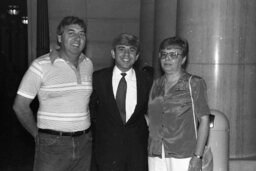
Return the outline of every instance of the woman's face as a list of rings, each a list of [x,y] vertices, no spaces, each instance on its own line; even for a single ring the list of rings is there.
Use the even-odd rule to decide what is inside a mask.
[[[159,55],[161,66],[161,67],[166,74],[170,74],[178,72],[180,72],[182,66],[187,58],[182,56],[182,50],[179,48],[175,46],[176,47],[172,46],[171,47],[167,47],[167,48],[160,51]]]

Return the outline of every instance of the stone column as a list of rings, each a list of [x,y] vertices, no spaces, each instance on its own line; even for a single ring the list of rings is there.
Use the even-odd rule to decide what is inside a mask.
[[[155,72],[155,77],[159,77],[161,75],[161,71],[158,58],[158,52],[159,46],[161,41],[166,38],[172,36],[174,36],[176,31],[176,20],[177,0],[155,0],[155,14],[154,33],[154,44],[153,61],[153,65]]]
[[[48,1],[46,0],[37,0],[37,57],[49,52],[49,31],[49,27],[48,10]]]
[[[154,50],[154,26],[155,6],[155,0],[141,0],[140,17],[140,35],[141,49],[139,61],[140,67],[146,66],[147,65],[152,66],[152,62]]]
[[[37,20],[37,8],[35,8],[37,5],[37,0],[27,0],[27,4],[28,22],[28,64],[30,64],[36,57],[37,52],[36,51],[36,44],[37,40],[36,38]]]
[[[255,15],[256,1],[244,0],[179,0],[177,11],[177,34],[189,40],[190,47],[188,67],[188,71],[201,76],[205,79],[208,86],[208,96],[210,107],[221,111],[227,115],[230,123],[230,158],[239,158],[256,156],[256,139],[255,135],[256,125],[256,114],[255,116],[256,107],[255,103],[256,99],[256,93],[255,89],[256,81],[256,60],[255,56],[256,52],[256,20]]]

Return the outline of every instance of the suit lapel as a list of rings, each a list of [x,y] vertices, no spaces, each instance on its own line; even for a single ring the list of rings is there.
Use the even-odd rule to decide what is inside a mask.
[[[118,109],[116,101],[114,95],[113,91],[112,82],[113,68],[111,68],[106,74],[106,78],[102,78],[106,80],[106,85],[102,85],[106,87],[106,95],[107,95],[106,99],[108,99],[108,106],[110,113],[110,114],[118,123],[123,124],[123,122]]]

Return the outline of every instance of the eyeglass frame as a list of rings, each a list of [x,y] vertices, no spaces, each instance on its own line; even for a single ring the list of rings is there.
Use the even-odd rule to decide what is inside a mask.
[[[166,53],[164,52],[160,52],[160,54],[159,58],[162,60],[166,60],[167,58],[168,57],[172,59],[173,60],[179,59],[177,58],[180,56],[182,56],[182,53],[179,53],[175,51],[176,52],[170,52]]]

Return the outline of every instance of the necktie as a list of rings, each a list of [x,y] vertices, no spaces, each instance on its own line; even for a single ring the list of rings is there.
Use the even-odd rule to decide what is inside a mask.
[[[122,77],[119,82],[116,95],[116,100],[119,111],[122,119],[125,124],[126,121],[126,114],[125,105],[126,95],[127,87],[127,83],[125,79],[126,73],[121,73]]]

